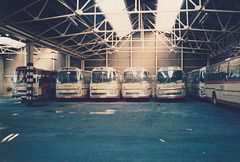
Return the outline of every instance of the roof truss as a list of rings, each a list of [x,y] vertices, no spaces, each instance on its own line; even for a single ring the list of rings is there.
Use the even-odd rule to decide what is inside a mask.
[[[53,1],[45,0],[30,1],[26,2],[20,1],[22,8],[13,0],[9,0],[9,2],[4,4],[6,8],[13,7],[10,11],[4,10],[0,11],[0,31],[13,34],[17,38],[34,41],[37,44],[46,46],[78,58],[87,58],[96,55],[102,55],[108,52],[114,53],[118,51],[125,42],[132,41],[131,37],[136,33],[141,32],[154,32],[158,38],[160,36],[165,38],[163,41],[170,51],[179,52],[182,48],[184,53],[202,54],[204,53],[212,57],[216,57],[222,55],[235,55],[239,53],[235,49],[239,47],[240,39],[240,21],[238,17],[240,16],[240,9],[233,0],[227,2],[220,0],[209,1],[207,0],[185,0],[183,5],[179,12],[174,25],[172,31],[168,33],[156,30],[155,20],[157,13],[157,5],[156,1],[139,0],[129,1],[124,1],[127,5],[127,9],[132,25],[132,32],[124,37],[118,37],[116,32],[95,3],[94,0],[73,0],[69,1],[63,0]],[[200,23],[206,13],[209,17]]]

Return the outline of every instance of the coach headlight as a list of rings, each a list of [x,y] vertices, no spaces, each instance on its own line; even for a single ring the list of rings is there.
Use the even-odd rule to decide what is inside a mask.
[[[142,93],[147,94],[148,93],[148,89],[146,88],[144,89],[142,89]]]
[[[201,89],[201,95],[204,96],[205,94],[205,89]]]
[[[160,89],[159,88],[158,93],[160,95],[164,93],[164,90]]]
[[[92,88],[91,93],[96,93],[96,90],[93,90]]]
[[[57,95],[58,95],[63,91],[60,90],[56,90]]]
[[[183,94],[184,96],[185,92],[185,89],[181,88],[183,89],[179,89],[179,93]]]
[[[111,89],[110,92],[110,94],[116,94],[117,89],[116,91],[116,89]]]
[[[123,95],[126,95],[127,94],[127,90],[125,89],[122,90]]]
[[[33,89],[33,94],[37,93],[37,87],[36,87],[34,88]]]
[[[17,90],[14,86],[12,89],[12,94],[16,94],[17,92]]]
[[[81,89],[75,89],[75,93],[80,94],[81,94]]]

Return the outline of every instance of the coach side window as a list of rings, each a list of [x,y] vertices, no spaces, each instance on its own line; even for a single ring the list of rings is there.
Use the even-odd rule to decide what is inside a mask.
[[[196,71],[192,73],[192,78],[193,76],[192,80],[192,84],[199,84],[199,73],[200,72]]]
[[[236,80],[240,79],[240,58],[236,58],[238,59],[232,60],[230,61],[229,68],[229,72],[228,79],[231,80]]]
[[[219,75],[219,80],[223,81],[227,79],[228,67],[228,62],[223,62],[225,63],[220,64],[219,71],[218,77]]]
[[[208,81],[217,81],[219,79],[218,76],[219,65],[217,64],[218,65],[214,65],[210,67],[209,72],[207,78]]]
[[[148,83],[152,83],[152,78],[150,73],[149,72],[147,73],[148,79]]]

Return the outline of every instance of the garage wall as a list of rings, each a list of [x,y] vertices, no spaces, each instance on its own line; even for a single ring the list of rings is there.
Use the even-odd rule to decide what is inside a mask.
[[[132,66],[135,67],[145,67],[153,76],[155,73],[155,68],[156,64],[155,59],[156,52],[155,51],[155,35],[151,32],[140,32],[142,33],[138,33],[133,36],[132,49]]]
[[[3,95],[11,95],[12,82],[12,78],[14,73],[14,70],[19,66],[25,66],[26,64],[26,54],[20,54],[22,53],[18,54],[4,55],[0,56],[0,94]],[[48,48],[42,48],[38,53],[34,51],[33,61],[34,67],[47,70],[57,70],[61,68],[66,66],[66,55],[64,54],[59,53]],[[70,58],[71,62],[71,66],[77,67],[81,68],[81,60],[76,58]],[[6,58],[10,58],[14,60],[15,61],[7,61]]]
[[[109,67],[113,67],[121,71],[122,72],[128,67],[130,67],[130,62],[131,58],[130,51],[130,41],[124,41],[126,42],[121,42],[117,45],[122,48],[119,48],[118,52],[111,54],[108,55],[108,65]]]
[[[33,60],[34,58],[34,66],[38,68],[41,68],[47,70],[58,70],[62,67],[65,67],[66,65],[66,55],[58,52],[48,48],[43,48],[39,54],[35,54]],[[77,58],[73,57],[70,57],[70,66],[72,67],[76,67],[81,68],[81,60]]]
[[[189,72],[195,69],[198,69],[202,67],[207,66],[208,62],[207,64],[208,60],[208,56],[206,55],[201,54],[197,54],[191,53],[193,54],[184,54],[184,70],[185,72]]]
[[[21,63],[19,63],[23,60],[22,59],[18,61],[17,60],[16,58],[20,58],[19,59],[21,58],[17,56],[19,55],[13,55],[9,56],[15,61],[8,61],[5,59],[10,57],[5,55],[3,60],[4,64],[4,75],[2,84],[3,88],[3,95],[11,95],[12,82],[12,78],[14,73],[14,69],[19,65],[21,65]]]
[[[41,53],[34,53],[33,61],[34,67],[35,67],[47,70],[57,70],[62,67],[66,65],[66,61],[65,63],[66,58],[65,55],[59,53],[48,48],[44,48],[39,52]]]
[[[156,34],[152,32],[140,32],[135,34],[127,40],[122,42],[117,45],[120,47],[117,52],[108,55],[106,60],[106,54],[98,55],[93,56],[85,60],[85,70],[91,70],[95,67],[106,66],[113,67],[123,72],[126,68],[131,67],[145,67],[154,76],[159,68],[166,66],[181,66],[181,62],[183,63],[183,68],[186,73],[194,69],[200,68],[207,65],[207,55],[203,55],[188,53],[183,53],[183,61],[181,61],[181,54],[181,50],[176,53],[170,50],[171,45],[168,41],[165,36],[161,35],[156,36]],[[25,54],[14,54],[10,56],[6,55],[1,56],[0,63],[0,76],[2,76],[0,79],[0,94],[7,94],[11,95],[11,92],[9,92],[9,86],[11,89],[11,79],[14,73],[14,69],[18,66],[24,66],[26,63]],[[42,48],[38,53],[34,53],[34,66],[38,68],[49,70],[57,70],[62,67],[66,66],[66,55],[57,52],[47,48]],[[76,58],[70,57],[70,67],[76,67],[81,68],[81,60]],[[10,57],[15,61],[6,61],[5,58]]]
[[[157,70],[162,67],[172,66],[176,66],[181,67],[181,53],[178,52],[178,53],[175,52],[170,50],[172,45],[171,42],[168,41],[169,37],[168,39],[165,35],[159,35],[156,40],[157,40],[156,50],[157,52]]]
[[[39,53],[34,52],[33,59],[33,63],[35,68],[36,67],[40,69],[51,70],[57,70],[62,67],[66,65],[65,59],[66,61],[65,55],[60,53],[52,52],[52,50],[47,48],[43,48]],[[14,70],[19,66],[25,66],[26,64],[26,54],[13,54],[10,56],[4,55],[4,75],[13,75]],[[5,58],[9,57],[15,61],[7,61]]]
[[[106,55],[100,55],[102,56],[94,55],[96,56],[92,56],[92,57],[85,60],[85,70],[91,71],[94,67],[105,67],[106,65]]]
[[[25,54],[21,53],[19,54],[15,54],[5,55],[3,56],[4,70],[4,75],[2,84],[3,88],[3,95],[9,95],[9,97],[12,93],[11,94],[12,86],[12,79],[14,72],[15,68],[19,66],[24,66],[26,62],[25,60],[26,56]],[[5,59],[8,58],[12,59],[12,61],[9,61]]]
[[[144,67],[149,70],[152,75],[155,75],[157,71],[160,67],[171,66],[177,66],[181,67],[181,48],[176,53],[170,50],[171,44],[165,35],[160,35],[156,36],[156,34],[152,32],[139,32],[130,37],[129,39],[118,44],[118,52],[111,54],[107,55],[108,60],[106,63],[106,55],[102,55],[100,56],[96,55],[85,60],[85,69],[91,70],[95,67],[104,66],[108,65],[109,67],[113,67],[123,72],[127,67]],[[194,69],[200,68],[207,65],[207,55],[201,55],[189,53],[183,53],[183,68],[186,73]]]
[[[4,94],[3,93],[3,85],[2,82],[3,84],[4,71],[4,67],[3,56],[0,56],[0,95]]]

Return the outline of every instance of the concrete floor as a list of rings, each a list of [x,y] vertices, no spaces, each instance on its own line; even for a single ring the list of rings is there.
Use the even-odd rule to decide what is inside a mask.
[[[87,101],[77,102],[65,102],[47,101],[34,103],[34,107],[26,107],[17,100],[9,97],[0,97],[0,141],[0,161],[29,161],[33,162],[42,161],[46,162],[59,161],[122,161],[226,161],[240,161],[240,112],[236,108],[220,107],[216,107],[207,102],[202,102],[189,98],[187,102],[168,101],[160,102],[152,100],[148,102],[126,102],[122,101],[114,102],[91,102]],[[11,137],[5,138],[5,137],[11,134]]]

